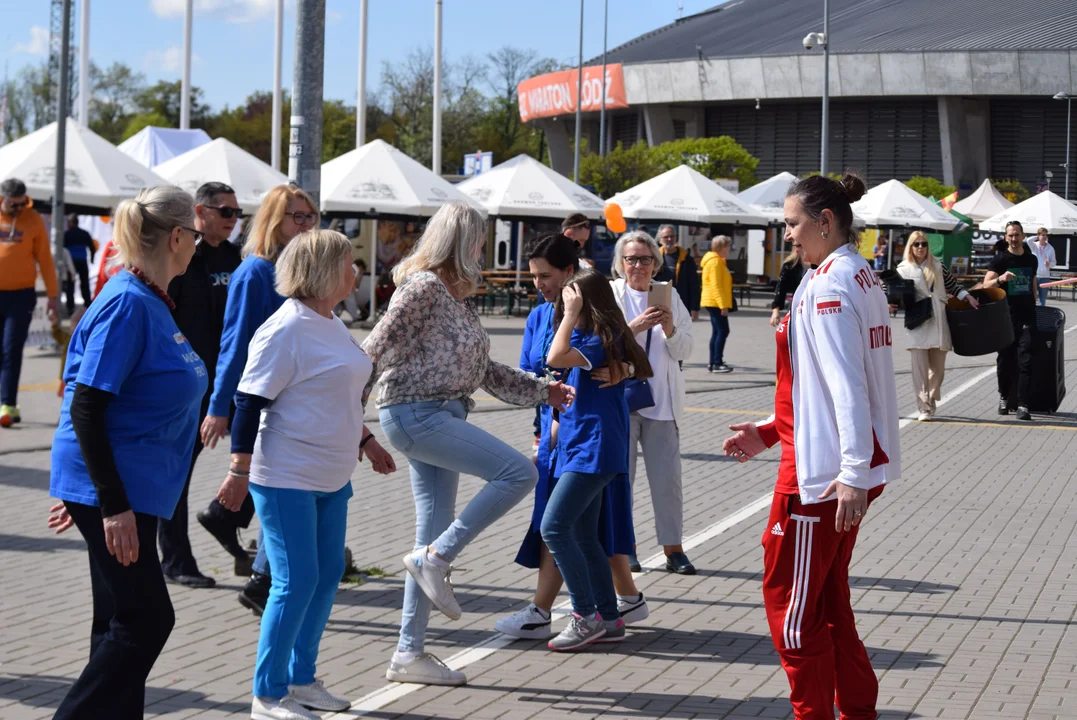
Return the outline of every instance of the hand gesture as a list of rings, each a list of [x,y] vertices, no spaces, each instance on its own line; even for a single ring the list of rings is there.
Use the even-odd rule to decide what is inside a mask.
[[[124,566],[137,562],[139,553],[139,540],[135,515],[131,509],[103,519],[105,539],[108,551]]]
[[[780,323],[780,311],[776,308],[772,310],[772,312],[769,321],[769,325],[772,327],[777,327]]]
[[[848,531],[861,522],[866,514],[868,506],[867,491],[844,484],[837,480],[833,480],[819,497],[820,502],[837,493],[838,506],[835,518],[835,530],[839,532]]]
[[[670,337],[674,334],[675,330],[673,318],[673,313],[670,308],[662,307],[658,307],[660,314],[659,322],[666,337]],[[722,315],[726,314],[724,310]]]
[[[47,299],[47,314],[50,324],[54,325],[59,322],[58,299],[51,297]]]
[[[976,298],[970,294],[967,296],[966,301],[974,310],[979,308],[980,304]]]
[[[1003,283],[1009,282],[1015,277],[1014,273],[1010,271],[1006,271],[998,277],[998,282]]]
[[[63,502],[59,502],[50,508],[50,514],[48,520],[48,527],[55,530],[55,534],[61,534],[71,527],[74,523],[68,512],[66,507]]]
[[[621,382],[628,377],[628,367],[623,363],[613,359],[609,364],[593,369],[590,374],[592,378],[600,383],[600,388],[606,388],[614,386]]]
[[[733,458],[742,463],[764,451],[767,447],[761,436],[757,427],[754,423],[743,423],[728,426],[736,434],[723,442],[723,449],[726,455]]]
[[[200,429],[202,441],[204,446],[211,449],[215,448],[217,441],[225,435],[227,431],[227,417],[207,415]]]
[[[662,308],[657,306],[653,306],[648,308],[628,324],[634,336],[637,335],[654,327],[660,323],[662,319]]]
[[[553,382],[548,385],[549,393],[547,404],[561,411],[567,410],[574,402],[576,391],[574,387],[566,385],[561,382]]]
[[[367,443],[362,451],[370,461],[372,469],[379,474],[387,475],[395,472],[397,468],[394,460],[390,453],[384,449],[376,439],[372,438]],[[362,453],[359,458],[362,459]]]
[[[229,473],[226,477],[219,490],[216,497],[221,506],[232,512],[238,511],[241,507],[248,493],[248,488],[249,478]]]
[[[578,317],[582,311],[583,307],[583,299],[578,287],[573,285],[568,285],[563,287],[561,292],[565,316]]]

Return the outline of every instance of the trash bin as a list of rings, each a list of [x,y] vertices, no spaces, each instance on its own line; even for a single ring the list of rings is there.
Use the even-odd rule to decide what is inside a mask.
[[[980,304],[979,308],[974,311],[967,302],[952,298],[948,299],[946,314],[954,351],[959,356],[978,356],[997,352],[1009,346],[1014,340],[1013,330],[1005,291],[997,288],[970,291]]]
[[[1031,329],[1031,370],[1029,408],[1030,412],[1055,413],[1066,395],[1064,361],[1064,339],[1065,313],[1057,307],[1036,307],[1036,326]],[[1011,407],[1017,407],[1016,387],[1011,392],[1008,401]]]

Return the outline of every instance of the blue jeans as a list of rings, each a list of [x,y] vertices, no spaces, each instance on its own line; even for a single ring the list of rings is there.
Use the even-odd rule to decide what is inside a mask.
[[[344,554],[348,501],[352,494],[351,482],[333,493],[291,489],[271,488],[253,484],[249,486],[263,530],[263,546],[269,555],[273,569],[271,591],[262,617],[252,691],[256,697],[279,699],[288,694],[288,685],[306,685],[314,682],[318,649],[344,570]]]
[[[467,410],[462,400],[394,405],[380,409],[380,422],[385,435],[392,445],[408,458],[416,513],[416,550],[432,545],[439,556],[450,561],[456,558],[466,545],[528,495],[538,482],[538,471],[530,459],[499,439],[466,422]],[[398,650],[422,653],[432,604],[409,574],[406,579]],[[460,473],[481,477],[487,483],[454,519]]]
[[[1038,287],[1038,300],[1040,306],[1046,306],[1046,302],[1050,288],[1046,288],[1042,287]],[[1050,282],[1050,278],[1038,278],[1038,283]]]
[[[560,476],[548,502],[541,524],[541,536],[555,560],[568,589],[574,613],[587,617],[597,612],[606,620],[618,619],[616,596],[609,561],[599,539],[599,522],[604,487],[617,475],[566,472]]]
[[[709,365],[716,367],[724,363],[724,348],[730,331],[729,326],[728,315],[722,315],[721,309],[713,307],[707,307],[711,321],[712,333],[709,345]]]
[[[36,292],[32,287],[26,289],[0,292],[0,404],[13,406],[17,404],[17,394],[25,344],[37,300]]]

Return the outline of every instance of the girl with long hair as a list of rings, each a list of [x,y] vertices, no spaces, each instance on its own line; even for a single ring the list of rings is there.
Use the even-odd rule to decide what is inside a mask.
[[[629,415],[624,383],[606,386],[591,375],[593,370],[612,362],[632,364],[636,379],[651,378],[652,370],[646,353],[636,342],[606,278],[590,269],[574,275],[563,287],[555,315],[556,329],[547,358],[549,366],[570,369],[566,383],[578,389],[574,406],[561,413],[555,473],[556,482],[541,522],[541,535],[556,562],[569,591],[573,612],[569,626],[547,644],[552,650],[574,650],[596,642],[619,642],[625,638],[624,621],[620,618],[609,562],[598,535],[603,489],[618,476],[627,476],[629,452]]]

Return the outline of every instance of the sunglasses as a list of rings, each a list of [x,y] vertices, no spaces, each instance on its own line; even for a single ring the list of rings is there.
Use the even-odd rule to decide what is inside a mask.
[[[241,219],[244,217],[244,211],[239,208],[234,208],[226,206],[203,206],[209,209],[216,211],[224,219],[230,219],[234,217]]]
[[[202,242],[204,238],[204,233],[188,227],[184,226],[180,226],[181,229],[186,231],[192,234],[196,246]]]
[[[623,260],[626,265],[648,267],[654,262],[655,258],[652,256],[624,256]]]
[[[14,210],[20,210],[26,208],[29,204],[27,200],[19,203],[9,202],[9,206]]]
[[[911,244],[913,248],[917,248],[928,247],[930,243],[924,242],[915,242]]]
[[[285,213],[285,217],[291,217],[296,225],[303,225],[312,224],[317,220],[318,216],[316,213],[308,213],[294,212],[292,213]]]

